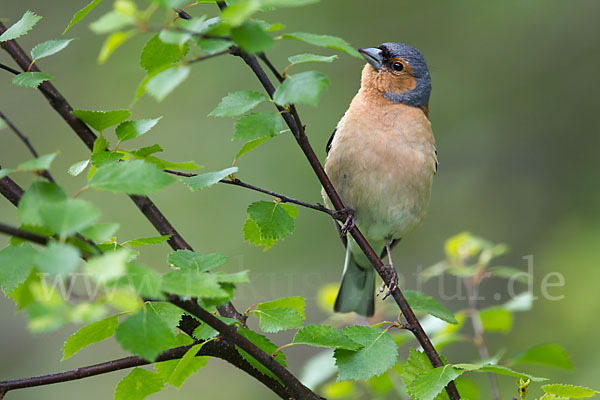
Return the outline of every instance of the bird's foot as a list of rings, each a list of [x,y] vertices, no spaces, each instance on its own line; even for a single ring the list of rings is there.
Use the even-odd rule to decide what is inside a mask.
[[[345,236],[348,232],[354,228],[355,224],[356,218],[354,214],[354,210],[348,208],[335,212],[334,218],[345,221],[340,229],[340,236]]]
[[[383,300],[390,296],[392,292],[398,288],[398,281],[399,281],[397,273],[393,265],[388,264],[384,266],[384,273],[385,279],[378,291],[377,296],[382,293],[385,289],[386,285],[386,281],[390,281],[390,287],[389,285],[388,290],[382,299]]]

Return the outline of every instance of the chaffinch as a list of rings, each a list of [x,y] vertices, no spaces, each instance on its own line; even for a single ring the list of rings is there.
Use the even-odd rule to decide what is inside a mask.
[[[437,168],[437,155],[434,138],[428,117],[431,86],[430,74],[421,51],[405,44],[388,42],[374,48],[358,49],[367,62],[362,71],[361,86],[328,142],[325,170],[344,203],[354,216],[356,224],[375,251],[379,254],[386,250],[395,286],[397,281],[390,254],[392,243],[414,230],[424,219],[429,203],[432,180]],[[372,316],[374,312],[375,271],[351,236],[347,246],[346,256],[341,284],[334,308],[336,312],[353,312],[366,316]],[[327,205],[331,207],[329,198],[323,190],[322,195]]]

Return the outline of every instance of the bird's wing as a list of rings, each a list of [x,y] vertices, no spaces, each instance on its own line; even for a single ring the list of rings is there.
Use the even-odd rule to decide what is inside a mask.
[[[326,153],[328,154],[331,147],[332,142],[334,137],[337,130],[337,126],[332,133],[332,134],[327,143],[326,148]]]

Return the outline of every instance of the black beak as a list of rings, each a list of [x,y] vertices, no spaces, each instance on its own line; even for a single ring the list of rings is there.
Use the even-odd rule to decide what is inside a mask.
[[[358,51],[365,59],[368,63],[372,65],[377,71],[381,70],[383,63],[382,50],[375,48],[359,48]]]

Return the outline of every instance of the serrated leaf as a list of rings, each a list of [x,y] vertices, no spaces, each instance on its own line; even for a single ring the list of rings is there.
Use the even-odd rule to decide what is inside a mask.
[[[218,117],[237,117],[251,110],[261,103],[270,100],[267,96],[261,93],[254,91],[245,90],[231,93],[224,97],[216,108],[208,114],[209,116]]]
[[[18,214],[21,221],[25,224],[39,226],[43,223],[40,213],[40,208],[50,203],[59,202],[66,200],[66,195],[62,189],[54,183],[43,181],[36,181],[26,190],[18,204]]]
[[[119,223],[98,223],[90,226],[86,228],[80,232],[83,236],[93,241],[98,242],[104,242],[110,238],[116,233],[119,228]]]
[[[219,283],[228,283],[232,284],[239,283],[249,283],[248,270],[243,270],[245,271],[240,271],[236,273],[217,273],[216,275]]]
[[[458,322],[452,313],[443,306],[432,297],[424,293],[410,290],[405,290],[403,293],[407,301],[412,308],[418,310],[423,311],[446,322],[453,324],[457,324]]]
[[[291,308],[272,308],[274,309],[262,310],[254,310],[259,319],[259,327],[263,332],[272,333],[278,332],[284,330],[294,329],[302,327],[302,317],[298,311]]]
[[[62,347],[63,354],[62,361],[72,356],[84,348],[90,345],[106,339],[112,336],[116,331],[118,324],[118,314],[110,317],[103,319],[88,325],[80,329],[75,333],[69,337]]]
[[[57,242],[50,242],[46,247],[35,256],[34,261],[35,264],[40,271],[48,273],[54,276],[64,276],[74,271],[80,265],[80,251],[75,247],[68,244]]]
[[[140,58],[140,66],[148,72],[150,72],[159,68],[176,62],[180,60],[183,54],[178,45],[166,43],[160,40],[159,35],[155,34],[145,45]]]
[[[4,294],[7,296],[11,295],[19,285],[26,281],[33,268],[36,251],[27,243],[20,246],[10,246],[6,247],[0,251],[0,285]]]
[[[165,323],[170,329],[175,330],[177,327],[183,315],[184,311],[180,308],[170,303],[166,302],[159,302],[154,301],[150,302],[146,302],[146,306],[148,310],[154,313],[165,322]]]
[[[222,179],[238,171],[238,167],[232,167],[223,170],[201,174],[195,176],[182,178],[182,181],[193,191],[199,190],[210,187],[217,183]]]
[[[136,150],[131,153],[135,155],[135,156],[142,157],[142,158],[159,152],[162,152],[163,150],[161,146],[157,144],[153,144],[155,145],[143,147],[140,149]]]
[[[287,59],[292,64],[296,64],[314,62],[322,62],[331,63],[339,57],[337,55],[327,56],[318,55],[310,53],[305,53],[292,56]]]
[[[12,83],[18,86],[22,87],[37,88],[42,82],[55,79],[52,76],[48,74],[40,72],[24,72],[14,76]]]
[[[315,347],[321,347],[337,349],[342,349],[355,351],[359,350],[362,346],[345,335],[341,330],[335,329],[329,326],[321,325],[308,325],[297,332],[294,337],[293,342],[295,344],[303,344]]]
[[[0,42],[4,42],[10,40],[12,40],[24,35],[31,30],[42,17],[37,15],[33,11],[27,10],[21,18],[21,19],[7,29],[0,36]]]
[[[526,351],[514,355],[510,360],[511,364],[540,364],[553,366],[561,368],[570,369],[573,367],[571,360],[565,350],[560,346],[556,344],[542,344],[531,348]]]
[[[415,399],[422,400],[433,400],[444,388],[448,383],[461,375],[465,371],[450,365],[446,365],[444,366],[432,369],[416,377],[407,387],[410,396]]]
[[[161,290],[170,293],[177,294],[183,296],[205,298],[223,298],[227,297],[227,293],[221,287],[217,279],[216,275],[185,270],[175,270],[164,275],[161,285]]]
[[[101,152],[103,152],[107,150],[109,146],[109,143],[107,139],[100,134],[100,136],[98,136],[94,142],[92,152],[94,154]]]
[[[274,46],[276,41],[264,30],[260,24],[255,21],[246,21],[241,25],[232,29],[231,36],[232,40],[248,53],[255,53],[263,51]]]
[[[68,173],[73,176],[77,176],[83,172],[87,167],[89,164],[90,160],[88,159],[76,163],[70,166],[68,170]]]
[[[479,315],[481,319],[483,327],[486,332],[503,332],[505,333],[510,332],[511,328],[512,328],[513,316],[511,312],[505,309],[497,307],[491,307],[480,311]]]
[[[593,397],[596,393],[600,392],[584,387],[562,384],[551,384],[542,386],[545,393],[568,398],[572,398],[576,399]]]
[[[105,40],[102,45],[97,59],[98,64],[104,64],[117,49],[126,41],[132,37],[136,34],[136,30],[130,30],[125,32],[119,31],[111,33]]]
[[[280,207],[280,203],[276,202],[260,201],[252,203],[248,208],[247,211],[249,215],[256,223],[260,231],[260,237],[268,239],[280,239],[288,236],[294,229],[294,219],[284,208]]]
[[[278,113],[270,112],[256,112],[244,116],[237,120],[235,124],[235,132],[232,140],[252,140],[267,137],[272,137],[280,134],[284,129],[284,121]]]
[[[82,20],[89,12],[99,4],[102,0],[94,0],[91,2],[82,9],[75,13],[66,29],[64,30],[63,35],[68,31],[76,24]]]
[[[191,69],[187,66],[176,66],[165,70],[157,74],[150,79],[148,81],[145,85],[145,91],[155,98],[159,102],[161,101],[171,92],[186,79]]]
[[[172,331],[163,320],[154,313],[146,309],[142,309],[131,316],[119,325],[116,331],[116,338],[123,348],[147,360],[152,361],[163,351],[168,349],[172,345],[174,340],[174,336]]]
[[[50,168],[52,162],[58,153],[56,152],[50,154],[44,155],[37,158],[20,163],[17,167],[17,169],[27,171],[46,170]]]
[[[65,199],[67,200],[56,202],[51,202],[46,204],[42,204],[39,209],[39,214],[44,226],[50,229],[60,235],[69,236],[87,227],[100,217],[100,211],[92,204],[86,201],[79,199]]]
[[[153,393],[159,392],[164,386],[163,381],[157,373],[136,367],[117,384],[114,395],[114,400],[141,400]]]
[[[191,347],[179,361],[178,359],[174,369],[166,381],[179,389],[187,379],[194,373],[206,365],[210,357],[206,356],[195,356],[205,343],[200,343]]]
[[[169,240],[172,235],[173,234],[168,234],[170,235],[165,235],[154,237],[142,238],[130,240],[123,243],[121,244],[126,245],[124,244],[128,245],[132,247],[139,247],[147,245],[158,244],[162,243],[168,240]]]
[[[127,263],[131,256],[131,251],[126,249],[119,249],[113,252],[105,253],[88,260],[85,270],[95,282],[101,283],[105,283],[113,281],[119,278],[125,274],[127,270]]]
[[[248,217],[244,225],[243,230],[244,236],[244,240],[249,242],[257,246],[265,246],[264,250],[267,250],[277,243],[277,239],[262,238],[260,234],[260,230],[256,222],[252,218]]]
[[[147,195],[155,192],[163,188],[174,181],[174,178],[168,175],[162,170],[153,164],[145,162],[141,160],[134,160],[132,161],[122,162],[106,165],[98,169],[94,175],[89,181],[89,186],[97,189],[130,194]]]
[[[153,156],[146,156],[141,158],[142,159],[157,166],[161,169],[176,169],[193,170],[198,169],[203,167],[197,164],[193,161],[179,162],[171,162],[163,160]],[[138,158],[135,155],[134,158]]]
[[[77,109],[79,110],[72,110],[71,113],[96,130],[100,132],[108,128],[119,124],[129,118],[131,114],[129,110],[100,111],[84,110]],[[104,147],[101,151],[105,151]]]
[[[261,138],[249,141],[242,146],[236,155],[234,159],[234,163],[243,155],[257,147],[269,139],[271,138],[269,137],[263,137],[265,138]]]
[[[320,95],[329,84],[329,79],[323,73],[316,71],[308,71],[292,75],[288,75],[282,83],[276,90],[273,95],[273,101],[279,105],[296,104],[307,104],[317,106]]]
[[[343,333],[352,340],[363,346],[359,351],[353,351],[342,349],[336,349],[334,355],[338,369],[338,381],[345,380],[349,380],[368,379],[376,375],[380,375],[395,364],[397,357],[397,350],[396,345],[392,337],[384,330],[362,326],[350,326],[343,329]]]
[[[162,277],[154,270],[141,265],[129,263],[131,264],[126,265],[125,272],[117,281],[112,281],[118,286],[125,286],[129,288],[131,293],[135,294],[136,298],[135,299],[136,305],[139,300],[139,297],[157,299],[163,299],[164,296],[160,288]],[[136,308],[128,307],[123,307],[123,309],[128,311]]]
[[[31,58],[34,60],[38,60],[45,57],[55,54],[67,47],[73,39],[62,39],[58,40],[49,40],[41,43],[32,48],[30,52]]]
[[[246,328],[239,326],[238,329],[238,333],[243,336],[262,350],[268,354],[273,354],[278,348],[278,346],[274,345],[268,338]],[[246,361],[247,361],[255,368],[262,373],[278,380],[275,375],[245,351],[236,346],[238,351]],[[285,355],[281,351],[273,358],[283,366],[287,368]]]
[[[509,368],[503,366],[490,364],[482,365],[469,364],[463,363],[465,364],[453,364],[453,366],[459,368],[464,369],[468,371],[489,372],[523,379],[525,380],[529,379],[532,381],[537,382],[547,380],[546,378],[537,377],[523,373],[515,371]]]
[[[162,117],[159,117],[155,119],[151,119],[132,121],[127,121],[120,124],[116,129],[116,133],[118,140],[123,141],[130,140],[142,135],[147,132],[155,126]]]
[[[352,47],[349,43],[342,39],[334,36],[300,32],[295,32],[282,35],[281,38],[301,41],[313,45],[341,51],[357,58],[362,59],[362,57],[358,51]]]
[[[269,310],[277,308],[290,308],[295,310],[300,314],[303,319],[305,318],[305,298],[298,296],[293,296],[289,297],[285,297],[270,301],[257,304],[257,310]]]
[[[172,266],[184,270],[199,272],[208,271],[219,267],[223,265],[227,262],[227,257],[218,253],[212,253],[204,254],[198,253],[188,250],[176,250],[178,251],[171,252],[168,257],[168,263]]]
[[[92,154],[90,160],[93,166],[97,168],[120,161],[125,155],[125,154],[119,152],[103,151]]]

